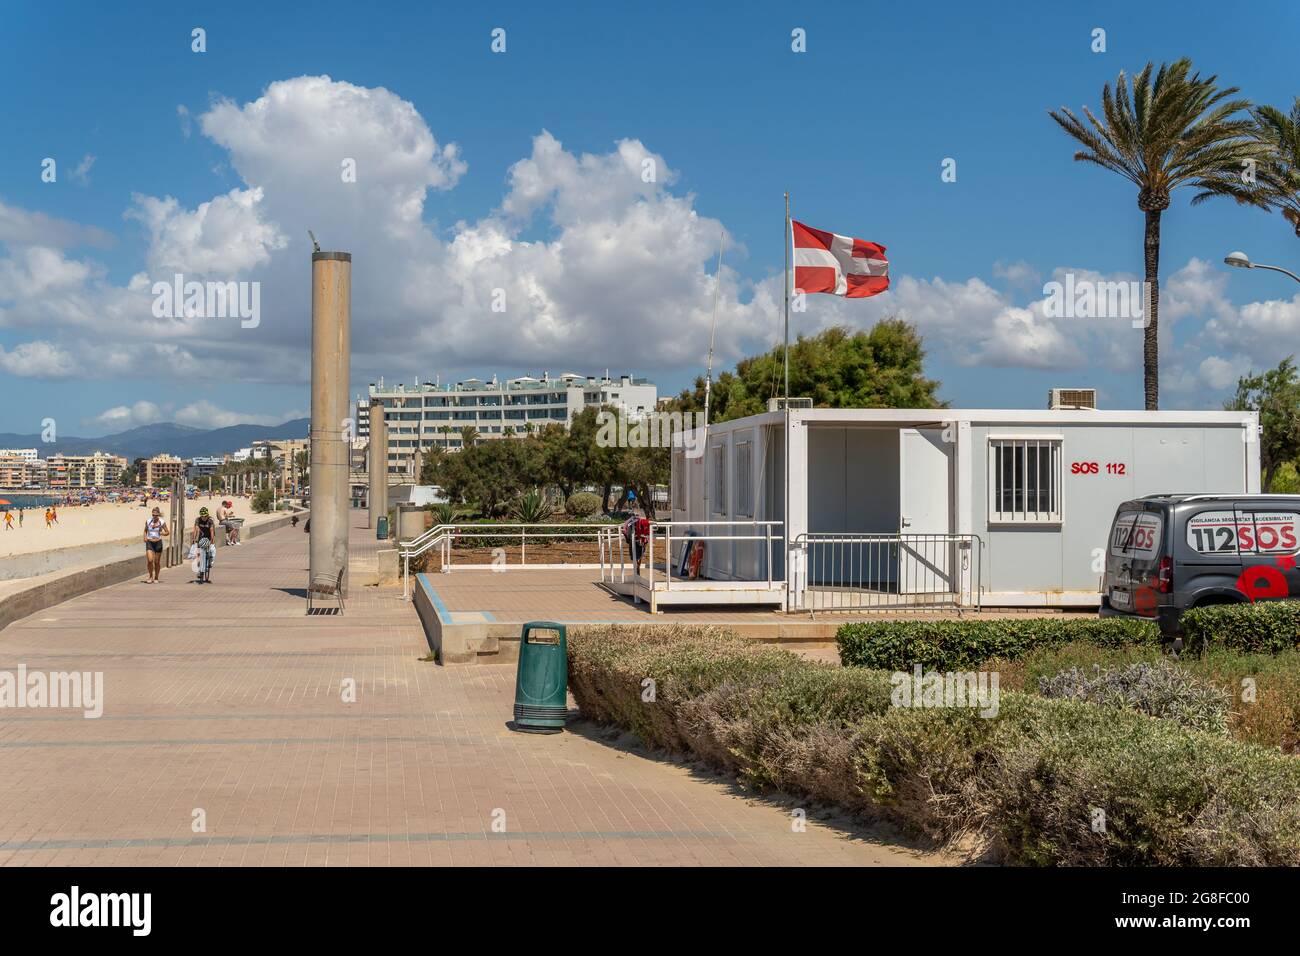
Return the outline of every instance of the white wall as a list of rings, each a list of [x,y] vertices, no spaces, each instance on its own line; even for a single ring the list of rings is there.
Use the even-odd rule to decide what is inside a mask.
[[[1242,493],[1251,490],[1249,443],[1243,441],[1240,426],[1105,425],[1028,428],[1008,425],[972,425],[972,461],[971,530],[983,540],[983,580],[989,592],[1038,592],[1046,597],[1072,591],[1096,592],[1101,572],[1094,569],[1095,549],[1104,548],[1116,507],[1124,501],[1154,493]],[[1018,435],[1062,435],[1062,521],[1057,525],[989,524],[989,436],[1013,430]],[[1073,473],[1073,464],[1098,464],[1098,473]],[[1107,464],[1123,465],[1123,475],[1109,472]]]

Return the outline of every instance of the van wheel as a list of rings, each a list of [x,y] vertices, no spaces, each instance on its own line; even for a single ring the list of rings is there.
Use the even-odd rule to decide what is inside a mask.
[[[1199,601],[1192,605],[1193,608],[1198,608],[1211,606],[1237,604],[1244,603],[1244,599],[1219,595],[1206,598]]]

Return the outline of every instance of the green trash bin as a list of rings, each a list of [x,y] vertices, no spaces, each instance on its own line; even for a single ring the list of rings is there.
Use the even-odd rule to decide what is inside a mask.
[[[389,535],[389,522],[387,516],[381,516],[377,519],[376,526],[376,538],[379,540],[387,540]]]
[[[527,622],[522,628],[517,675],[514,715],[514,730],[536,733],[557,733],[563,730],[567,715],[567,642],[565,625],[552,622]]]

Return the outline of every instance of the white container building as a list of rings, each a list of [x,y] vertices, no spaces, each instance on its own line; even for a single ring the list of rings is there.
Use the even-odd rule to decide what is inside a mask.
[[[655,532],[669,547],[675,572],[657,603],[781,602],[791,610],[926,603],[995,606],[1096,607],[1106,540],[1117,504],[1155,493],[1250,493],[1260,491],[1259,426],[1256,412],[946,409],[831,409],[791,408],[712,425],[701,443],[699,432],[676,436],[672,457],[672,524]],[[694,576],[688,575],[683,539],[697,534],[705,544]]]

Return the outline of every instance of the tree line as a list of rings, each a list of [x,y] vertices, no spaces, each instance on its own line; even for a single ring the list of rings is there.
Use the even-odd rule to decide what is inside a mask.
[[[455,505],[475,507],[485,518],[501,516],[533,489],[555,488],[565,502],[579,489],[595,487],[605,514],[612,514],[632,491],[648,517],[655,518],[654,488],[668,484],[670,476],[670,430],[653,429],[657,442],[621,441],[622,435],[638,436],[637,424],[620,409],[590,407],[575,416],[567,428],[556,422],[526,434],[486,439],[469,427],[461,431],[461,450],[453,453],[437,445],[424,448],[420,483],[438,485]],[[942,407],[937,395],[939,383],[924,376],[922,339],[912,326],[892,317],[863,332],[836,325],[812,336],[800,336],[790,349],[790,394],[812,398],[816,407]],[[784,347],[778,346],[762,354],[742,359],[733,372],[722,372],[711,392],[710,422],[721,422],[765,411],[768,399],[783,388]],[[671,414],[702,412],[704,403],[704,377],[657,410]],[[610,442],[611,432],[621,438]]]

